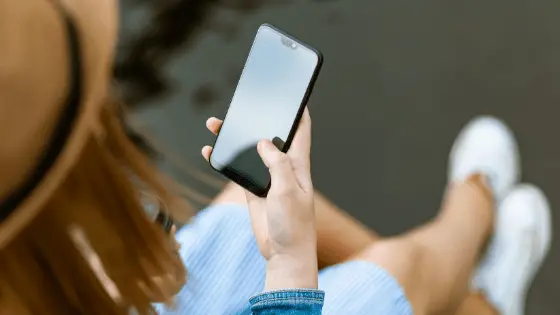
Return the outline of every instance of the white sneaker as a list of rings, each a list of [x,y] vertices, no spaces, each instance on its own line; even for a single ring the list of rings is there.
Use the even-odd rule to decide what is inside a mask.
[[[472,283],[473,289],[484,292],[491,304],[498,310],[501,315],[524,315],[526,294],[549,249],[551,240],[551,215],[549,205],[543,192],[534,186],[525,184],[517,187],[504,199],[497,212],[494,238],[485,257],[479,266]]]
[[[514,135],[504,123],[493,117],[484,116],[475,119],[468,123],[463,129],[456,140],[454,144],[450,155],[448,172],[450,181],[463,180],[476,173],[481,173],[485,175],[494,194],[496,201],[500,201],[518,181],[520,177],[519,157],[518,150]]]

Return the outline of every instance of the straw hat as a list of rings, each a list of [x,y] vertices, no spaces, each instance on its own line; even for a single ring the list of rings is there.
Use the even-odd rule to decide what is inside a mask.
[[[94,133],[98,124],[100,105],[106,96],[117,33],[117,2],[112,0],[0,0],[0,249],[4,248],[39,212],[65,178],[83,149],[86,138]]]

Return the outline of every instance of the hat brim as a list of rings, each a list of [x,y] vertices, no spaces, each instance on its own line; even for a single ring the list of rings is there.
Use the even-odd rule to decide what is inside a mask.
[[[0,249],[4,247],[15,237],[38,215],[67,177],[77,162],[87,142],[93,135],[93,127],[97,124],[99,117],[99,112],[103,102],[91,97],[84,101],[77,116],[72,130],[63,149],[58,157],[41,182],[37,185],[33,191],[5,220],[0,223]]]

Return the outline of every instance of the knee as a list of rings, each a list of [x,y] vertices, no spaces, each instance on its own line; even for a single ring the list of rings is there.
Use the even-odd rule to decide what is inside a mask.
[[[374,263],[386,271],[393,276],[403,289],[413,308],[416,314],[422,314],[426,306],[426,298],[424,294],[426,291],[424,287],[429,276],[424,273],[422,267],[425,264],[428,254],[427,250],[422,245],[409,240],[396,238],[377,242],[360,254],[356,259],[368,261]]]
[[[393,239],[389,239],[377,242],[358,255],[358,259],[372,262],[381,266],[389,271],[394,269],[400,273],[407,273],[422,260],[425,255],[425,251],[421,245],[411,241],[397,238]]]

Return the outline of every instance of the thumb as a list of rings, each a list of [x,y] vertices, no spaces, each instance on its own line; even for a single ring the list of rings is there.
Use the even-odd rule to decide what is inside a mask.
[[[257,147],[259,153],[264,163],[268,167],[271,177],[271,190],[274,191],[279,192],[292,189],[298,186],[292,167],[290,158],[284,153],[278,150],[270,140],[261,140]]]

